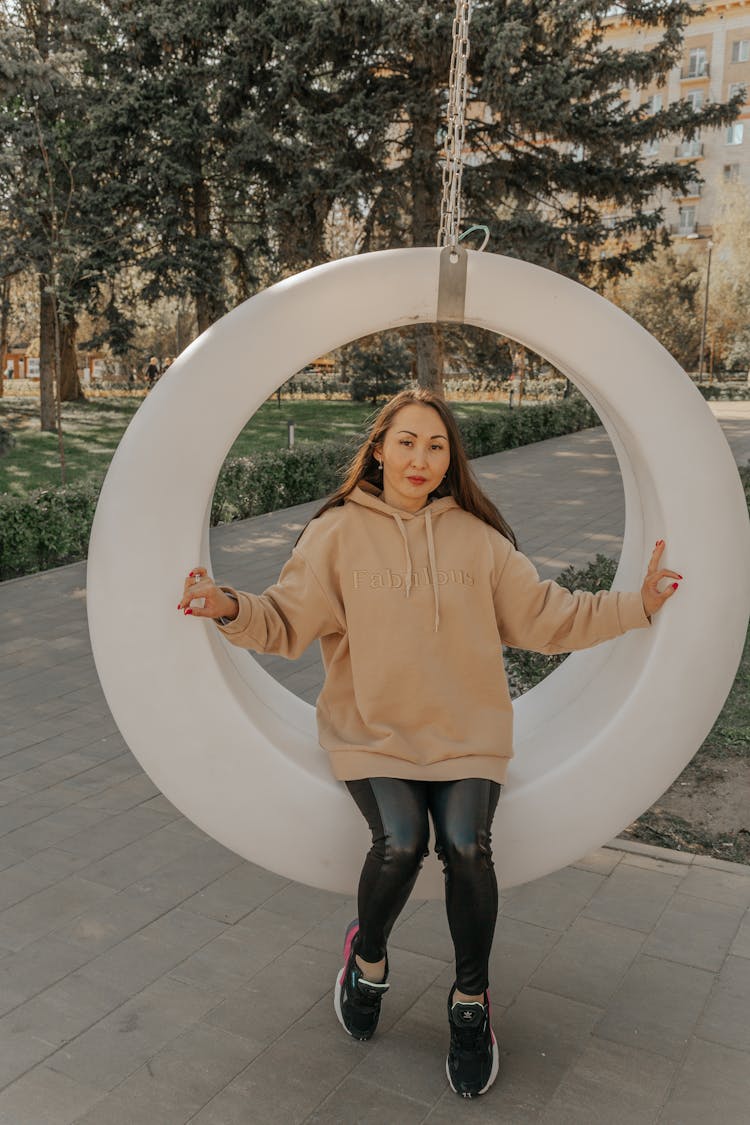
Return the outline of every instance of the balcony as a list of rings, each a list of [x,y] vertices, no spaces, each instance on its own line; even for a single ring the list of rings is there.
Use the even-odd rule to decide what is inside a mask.
[[[703,157],[704,153],[704,146],[702,142],[695,140],[687,141],[675,146],[674,155],[676,159],[695,159]]]
[[[703,184],[695,181],[688,183],[683,192],[674,192],[672,198],[675,200],[681,200],[697,198],[701,198]]]
[[[689,80],[706,78],[710,77],[710,65],[708,61],[705,61],[686,65],[681,68],[680,76],[681,80]]]

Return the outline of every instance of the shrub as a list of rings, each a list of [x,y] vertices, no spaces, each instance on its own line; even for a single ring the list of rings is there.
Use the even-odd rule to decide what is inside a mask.
[[[229,459],[222,468],[213,497],[211,520],[213,526],[322,498],[334,490],[357,443],[357,437],[344,442],[301,444],[294,449]],[[0,496],[0,580],[54,567],[85,558],[99,489],[91,483],[35,492],[21,498],[8,494]],[[461,423],[461,430],[470,458],[480,456],[598,424],[597,415],[583,398],[574,396],[564,401],[503,411],[496,416],[478,415]]]
[[[0,580],[51,568],[85,558],[99,490],[93,485],[72,485],[53,490],[38,490],[22,498],[7,494],[0,497]]]
[[[511,695],[515,697],[529,690],[545,678],[566,659],[568,654],[559,654],[549,655],[518,649],[507,649],[504,653],[504,657]],[[596,559],[578,571],[572,566],[565,569],[556,579],[557,583],[572,591],[581,590],[596,592],[601,589],[610,589],[617,567],[616,561],[598,553]]]

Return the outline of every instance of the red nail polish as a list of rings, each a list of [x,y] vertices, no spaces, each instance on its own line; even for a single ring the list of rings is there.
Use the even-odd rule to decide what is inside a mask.
[[[683,579],[683,576],[682,575],[678,575],[679,578],[682,579]]]
[[[193,613],[192,609],[189,608],[184,611],[184,612],[186,615],[190,615]]]
[[[672,586],[673,589],[677,589],[678,587],[678,583],[673,583]],[[188,612],[190,612],[189,610]]]

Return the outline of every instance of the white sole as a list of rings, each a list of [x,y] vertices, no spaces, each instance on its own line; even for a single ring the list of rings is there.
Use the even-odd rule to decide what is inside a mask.
[[[334,992],[334,1010],[339,1021],[346,1032],[351,1035],[351,1033],[346,1026],[341,1009],[341,996],[343,985],[343,976],[346,970],[346,966],[337,974]]]

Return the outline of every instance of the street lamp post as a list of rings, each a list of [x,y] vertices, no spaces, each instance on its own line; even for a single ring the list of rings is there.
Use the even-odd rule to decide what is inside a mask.
[[[708,308],[711,261],[711,257],[713,246],[713,241],[709,239],[707,245],[708,254],[707,258],[706,279],[704,304],[700,345],[698,383],[702,383],[704,363],[704,353],[706,333]]]

